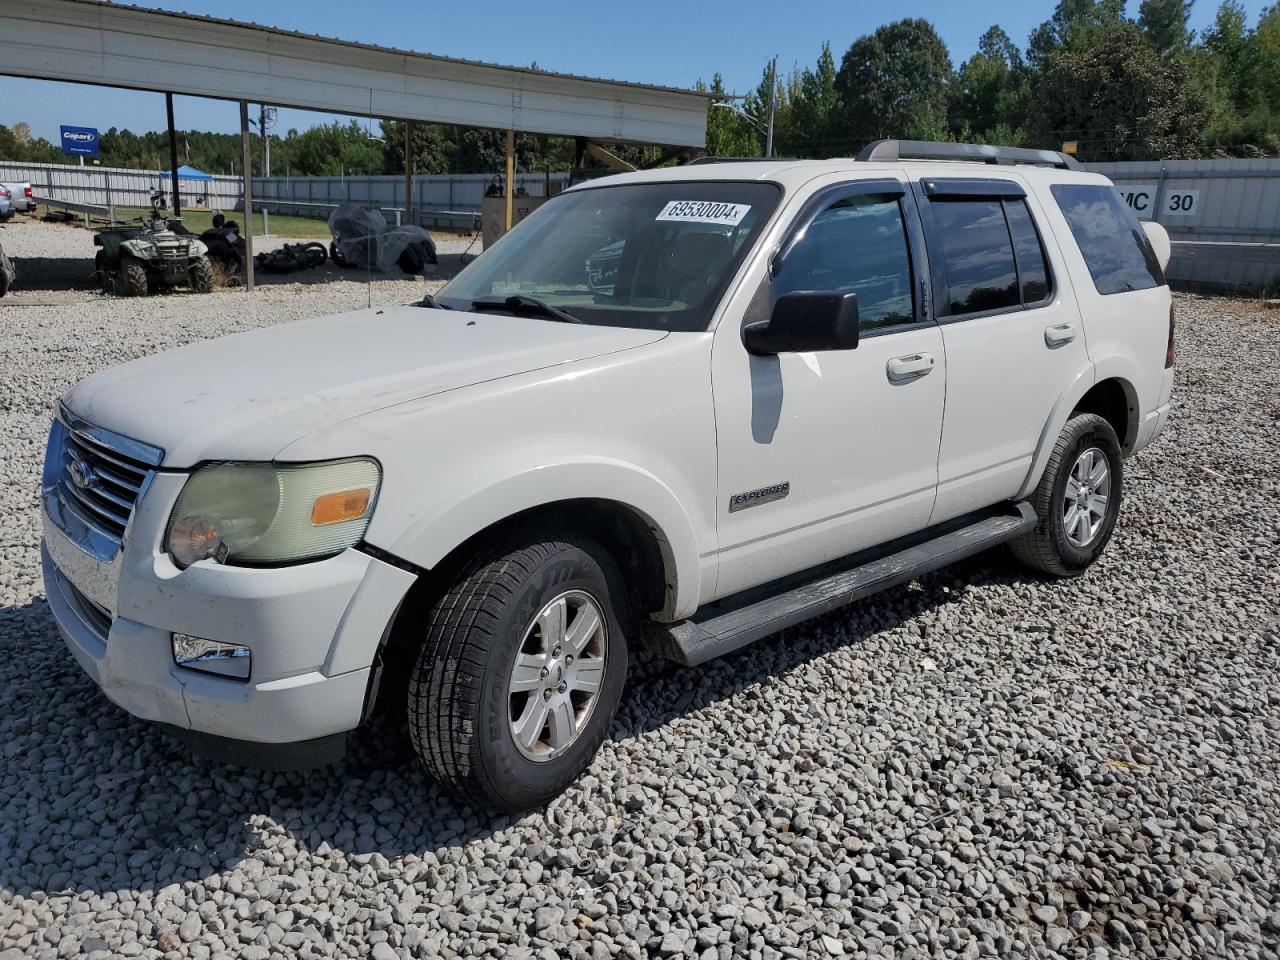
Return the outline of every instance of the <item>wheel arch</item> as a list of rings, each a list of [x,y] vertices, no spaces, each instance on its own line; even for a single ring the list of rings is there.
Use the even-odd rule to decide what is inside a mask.
[[[371,527],[367,542],[429,573],[426,581],[448,575],[462,557],[488,538],[502,535],[525,523],[554,520],[566,529],[577,530],[622,553],[615,558],[625,566],[628,555],[644,562],[643,576],[628,568],[629,579],[643,582],[639,611],[663,619],[680,619],[697,607],[700,588],[699,549],[692,522],[676,494],[649,472],[611,461],[550,465],[518,473],[449,502],[442,498],[421,514],[414,525],[390,543]]]
[[[1044,424],[1030,468],[1016,499],[1026,499],[1034,491],[1045,469],[1057,439],[1070,416],[1077,411],[1098,414],[1108,421],[1116,431],[1123,453],[1127,456],[1135,447],[1141,418],[1140,403],[1133,374],[1138,371],[1125,371],[1123,360],[1104,365],[1091,365],[1081,371],[1055,403]]]

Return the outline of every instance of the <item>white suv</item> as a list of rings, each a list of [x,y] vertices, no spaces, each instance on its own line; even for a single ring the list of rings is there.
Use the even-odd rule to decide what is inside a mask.
[[[1123,459],[1159,434],[1169,411],[1173,356],[1171,296],[1161,273],[1169,242],[1158,226],[1144,232],[1108,181],[1054,152],[881,140],[853,160],[693,164],[584,183],[546,204],[426,302],[265,328],[134,361],[92,376],[62,398],[51,434],[43,479],[44,573],[51,610],[73,654],[113,701],[227,760],[295,766],[333,760],[376,701],[401,697],[413,743],[429,771],[465,798],[495,809],[545,802],[580,774],[605,736],[624,687],[629,651],[645,645],[689,665],[719,656],[790,625],[1002,542],[1036,569],[1061,577],[1083,573],[1107,544],[1121,503]]]

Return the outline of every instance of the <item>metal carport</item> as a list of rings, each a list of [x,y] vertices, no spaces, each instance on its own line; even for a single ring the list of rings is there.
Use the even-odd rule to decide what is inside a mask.
[[[699,148],[704,145],[707,96],[691,91],[487,64],[320,37],[229,20],[117,5],[97,0],[5,0],[0,6],[0,75],[84,83],[240,101],[243,119],[248,101],[342,114],[506,129],[510,145],[514,131],[570,136],[592,143],[601,141],[655,144],[673,148]],[[250,182],[246,176],[245,204],[251,207]],[[247,124],[241,119],[247,154]]]

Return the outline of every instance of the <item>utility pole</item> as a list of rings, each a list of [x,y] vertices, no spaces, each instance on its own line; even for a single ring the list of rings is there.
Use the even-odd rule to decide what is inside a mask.
[[[270,177],[270,141],[268,127],[268,107],[264,104],[260,104],[259,131],[263,140],[262,176],[266,177]]]
[[[776,94],[776,77],[777,55],[771,60],[769,98],[765,154],[766,158],[771,158],[773,153],[774,121]]]

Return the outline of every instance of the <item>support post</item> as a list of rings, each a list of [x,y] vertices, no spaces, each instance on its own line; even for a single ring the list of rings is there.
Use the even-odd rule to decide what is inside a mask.
[[[412,139],[413,127],[412,121],[405,120],[404,125],[404,196],[405,224],[411,224],[416,222],[413,217],[413,143]]]
[[[513,204],[515,188],[515,159],[514,152],[515,134],[514,130],[509,128],[506,133],[505,198],[505,231],[509,231],[513,225]]]
[[[165,93],[169,145],[173,217],[181,217],[179,186],[176,138],[173,103],[173,97],[171,93]]]
[[[245,282],[245,291],[251,293],[254,288],[253,237],[254,233],[252,195],[251,154],[251,143],[249,131],[248,105],[243,99],[240,103],[240,118],[242,146],[244,216],[245,220],[244,238],[246,243]]]
[[[765,154],[766,158],[772,158],[773,150],[775,106],[777,79],[776,73],[777,63],[776,54],[771,62],[770,77],[770,86],[768,110],[766,145]]]

